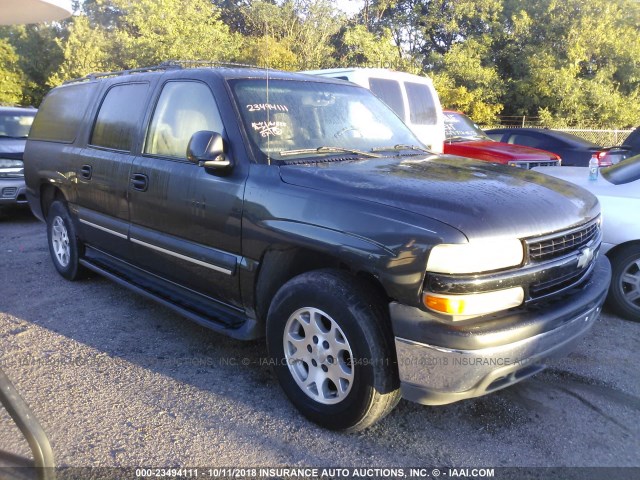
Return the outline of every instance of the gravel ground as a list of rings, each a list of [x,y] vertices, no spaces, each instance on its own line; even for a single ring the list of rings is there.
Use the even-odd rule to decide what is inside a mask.
[[[217,335],[125,289],[99,277],[72,283],[58,276],[49,258],[44,225],[24,211],[0,211],[0,364],[40,420],[50,439],[59,466],[138,466],[492,466],[640,466],[640,386],[638,371],[640,360],[640,324],[625,321],[606,312],[573,354],[552,364],[548,370],[513,387],[482,398],[440,407],[426,407],[402,401],[390,416],[365,432],[349,435],[321,430],[301,417],[284,396],[264,359],[267,351],[262,342],[243,343]],[[28,447],[5,412],[0,409],[0,448],[28,456]]]

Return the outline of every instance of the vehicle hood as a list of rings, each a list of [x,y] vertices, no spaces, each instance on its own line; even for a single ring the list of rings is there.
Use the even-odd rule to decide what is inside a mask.
[[[0,158],[11,159],[22,159],[25,148],[26,143],[26,139],[20,139],[0,138]]]
[[[530,237],[565,229],[583,223],[597,215],[601,211],[596,197],[575,185],[531,171],[450,156],[431,155],[422,157],[387,158],[350,161],[310,163],[280,166],[281,179],[286,183],[346,197],[351,197],[408,211],[443,222],[461,231],[470,239],[504,236]]]
[[[550,152],[530,147],[505,143],[501,142],[476,140],[478,141],[459,141],[451,143],[445,142],[444,151],[451,154],[463,156],[470,156],[473,158],[481,158],[486,160],[523,161],[541,161],[554,160],[558,157]]]

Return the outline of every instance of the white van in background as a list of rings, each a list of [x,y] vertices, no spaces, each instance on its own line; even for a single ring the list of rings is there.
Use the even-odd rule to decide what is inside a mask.
[[[331,69],[307,71],[303,73],[325,76],[349,81],[369,89],[395,111],[404,122],[429,149],[437,153],[442,153],[445,138],[444,123],[444,118],[439,98],[430,78],[381,68],[339,68]]]

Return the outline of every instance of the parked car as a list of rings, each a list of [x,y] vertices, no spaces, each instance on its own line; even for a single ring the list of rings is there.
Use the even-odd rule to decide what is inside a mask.
[[[560,166],[561,160],[559,156],[553,153],[534,148],[500,142],[491,139],[465,114],[445,109],[444,113],[445,123],[445,136],[444,153],[514,166],[526,169],[541,166]]]
[[[0,107],[0,206],[26,204],[27,202],[24,178],[23,154],[27,137],[32,123],[36,114],[36,109],[30,108],[8,107]]]
[[[444,404],[478,396],[509,386],[544,369],[544,359],[568,349],[586,333],[598,316],[610,282],[610,264],[598,251],[601,240],[599,204],[596,197],[578,187],[528,171],[427,152],[400,119],[370,91],[350,83],[324,77],[254,69],[180,68],[176,63],[141,70],[90,76],[53,89],[45,98],[34,123],[25,154],[27,192],[34,214],[47,222],[47,238],[54,267],[65,279],[74,280],[87,268],[151,298],[212,330],[243,340],[266,336],[269,359],[285,393],[303,414],[324,427],[354,431],[367,427],[393,409],[400,397],[425,404]]]
[[[426,147],[436,153],[442,153],[445,136],[443,113],[439,97],[430,78],[402,72],[379,68],[339,68],[309,71],[303,73],[307,73],[350,81],[370,90],[390,107],[403,121]]]
[[[626,154],[630,157],[640,155],[640,127],[633,130],[625,140],[621,146],[621,148],[626,150]]]
[[[609,258],[612,264],[613,276],[607,301],[608,305],[621,316],[634,321],[640,321],[640,155],[622,161],[614,166],[601,169],[599,178],[595,181],[589,180],[588,167],[578,167],[558,169],[541,168],[536,170],[576,184],[590,191],[598,197],[603,209],[603,240],[601,249]]]
[[[505,129],[491,129],[486,131],[487,135],[492,139],[506,143],[526,146],[543,149],[555,153],[561,157],[563,166],[588,166],[589,161],[594,153],[598,156],[599,166],[609,166],[617,163],[627,157],[626,151],[616,147],[602,147],[594,143],[572,134],[554,130],[530,128],[509,128]]]

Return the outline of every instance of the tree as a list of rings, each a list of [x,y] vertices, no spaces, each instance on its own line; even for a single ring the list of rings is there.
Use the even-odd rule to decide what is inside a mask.
[[[68,37],[64,40],[59,39],[58,43],[63,53],[63,59],[58,70],[51,75],[46,83],[55,86],[67,80],[82,77],[90,73],[114,70],[115,66],[111,53],[112,45],[107,31],[100,27],[92,27],[88,17],[81,15],[73,17],[68,27]]]
[[[124,68],[134,68],[156,64],[172,59],[222,61],[231,59],[236,55],[238,43],[228,27],[221,22],[219,9],[207,0],[102,0],[103,4],[109,3],[122,12],[118,19],[118,28],[113,31],[113,48],[112,53],[118,64]]]
[[[62,35],[64,29],[58,24],[50,25],[34,25],[5,27],[0,30],[0,38],[4,38],[11,46],[17,57],[17,67],[20,72],[21,86],[21,98],[20,103],[24,105],[38,105],[49,88],[47,81],[48,77],[58,68],[62,59],[62,52],[56,41],[56,37]]]
[[[465,112],[476,122],[484,124],[491,124],[496,122],[496,116],[503,108],[500,99],[505,90],[505,86],[494,65],[488,61],[490,50],[490,39],[486,37],[480,40],[471,39],[453,46],[447,53],[442,56],[442,64],[438,66],[433,76],[435,85],[442,103],[447,107]]]
[[[494,49],[499,70],[510,86],[504,97],[507,115],[536,115],[543,112],[546,122],[569,125],[594,125],[611,124],[624,126],[640,124],[640,66],[637,61],[640,56],[640,5],[630,0],[540,0],[536,2],[517,0],[504,0],[505,28],[503,34],[495,40]]]
[[[15,51],[9,42],[4,39],[0,39],[0,105],[15,105],[21,103],[22,97],[22,89],[24,73],[18,68],[18,57]]]
[[[491,33],[500,26],[501,0],[374,0],[371,6],[376,15],[378,25],[390,28],[398,45],[405,45],[408,51],[414,54],[420,54],[427,58],[435,54],[444,55],[456,44],[471,39],[484,36]]]
[[[335,41],[337,45],[337,63],[343,66],[377,67],[388,68],[417,73],[422,69],[417,65],[411,62],[409,55],[404,53],[394,42],[391,31],[387,28],[383,28],[379,34],[368,31],[364,25],[354,25],[343,29]]]
[[[346,22],[345,16],[337,12],[330,0],[286,0],[278,4],[268,1],[257,0],[249,3],[242,8],[246,30],[251,40],[247,43],[254,52],[266,53],[267,43],[276,49],[276,55],[270,55],[272,66],[279,63],[274,58],[287,59],[288,69],[294,70],[317,69],[331,66],[335,63],[333,59],[335,51],[331,41]],[[253,62],[259,65],[266,65],[267,56],[258,57],[252,56]],[[256,49],[257,42],[264,42]]]

